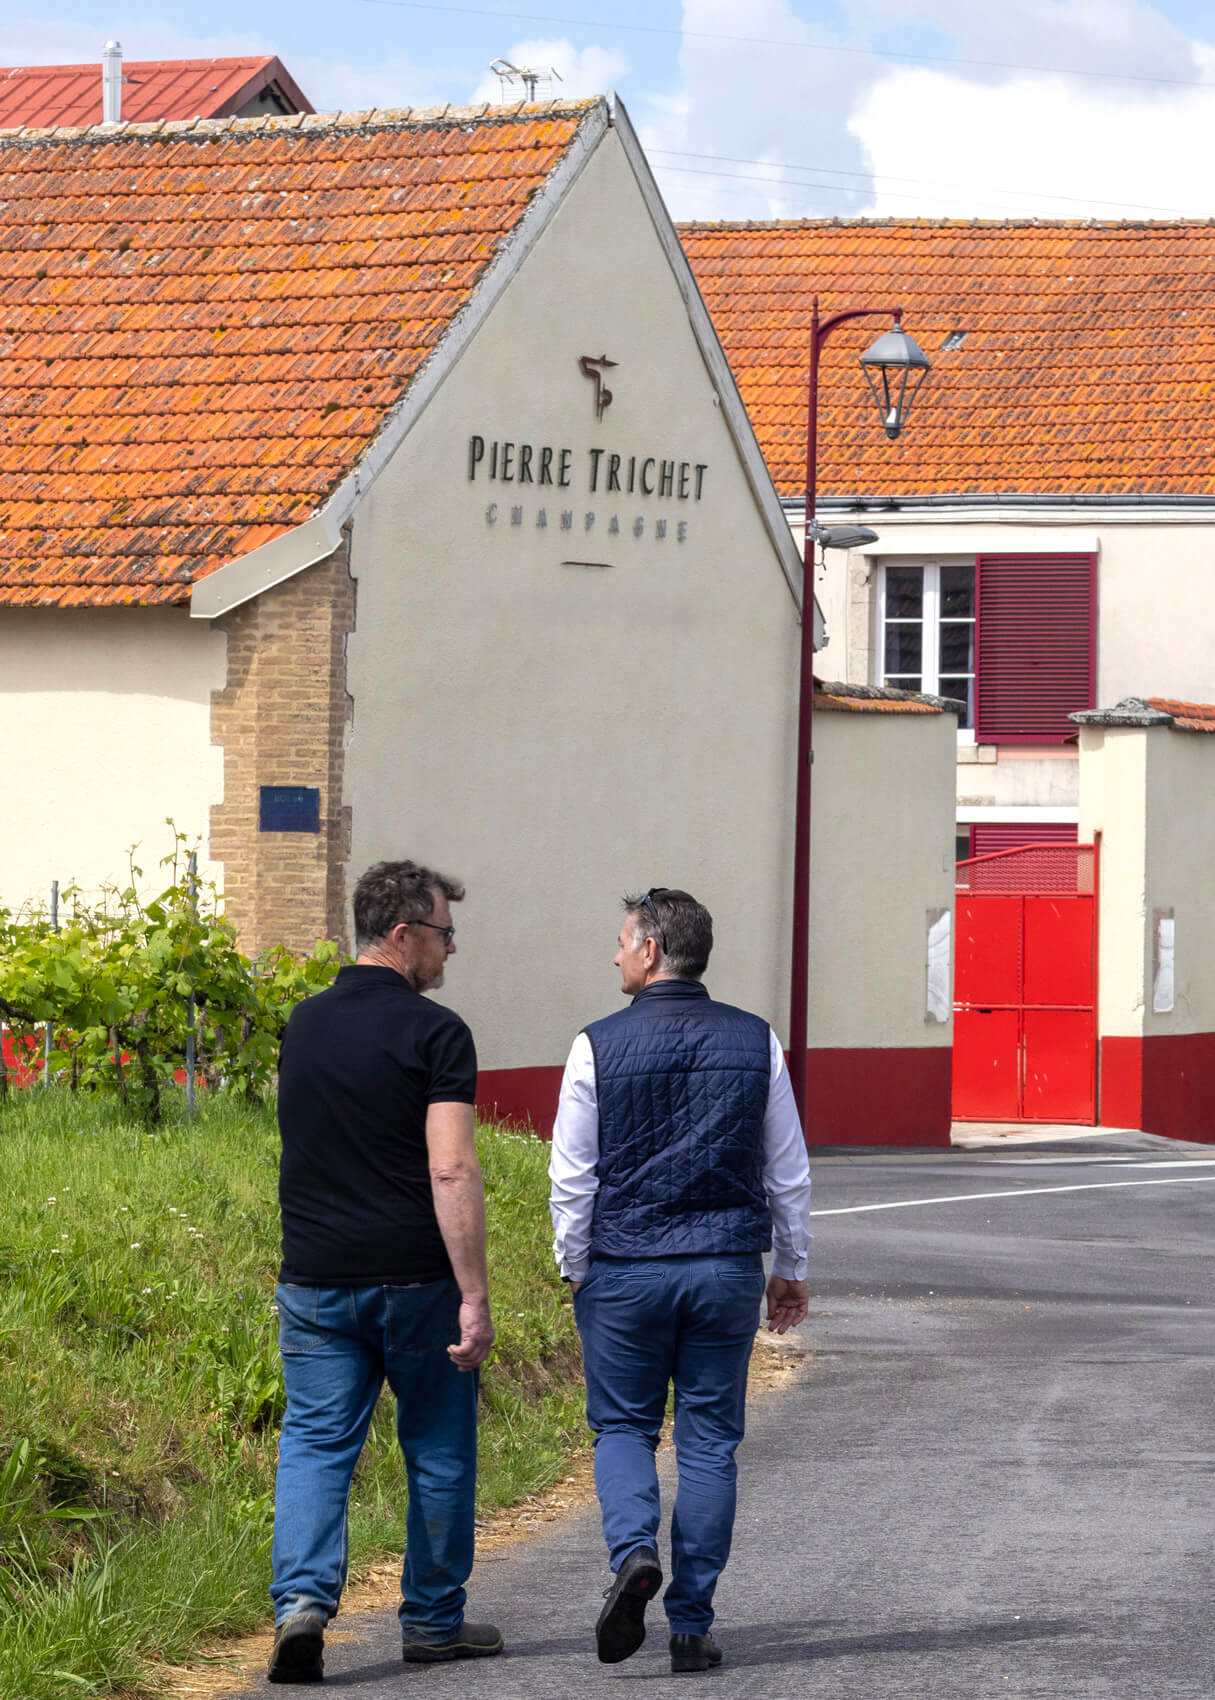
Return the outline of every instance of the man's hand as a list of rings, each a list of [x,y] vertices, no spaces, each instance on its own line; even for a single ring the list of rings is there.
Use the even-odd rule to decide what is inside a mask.
[[[806,1317],[808,1306],[808,1286],[805,1281],[791,1280],[773,1275],[769,1280],[766,1291],[768,1331],[783,1334],[800,1323]]]
[[[457,1368],[465,1371],[475,1369],[486,1359],[494,1343],[495,1336],[487,1297],[462,1301],[459,1311],[460,1341],[447,1347],[448,1354]]]

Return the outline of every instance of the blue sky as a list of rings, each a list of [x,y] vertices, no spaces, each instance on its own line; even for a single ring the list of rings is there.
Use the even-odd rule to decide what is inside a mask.
[[[1000,7],[974,0],[537,0],[515,10],[497,0],[467,6],[348,0],[338,7],[315,0],[212,0],[205,10],[180,0],[40,0],[9,0],[6,51],[11,64],[94,59],[108,35],[120,39],[129,58],[217,55],[250,50],[277,51],[318,108],[462,102],[499,97],[487,64],[496,57],[561,70],[553,92],[578,95],[616,88],[638,124],[669,204],[678,218],[870,215],[1104,217],[1207,216],[1215,212],[1208,163],[1215,116],[1215,20],[1208,0],[1008,0]]]

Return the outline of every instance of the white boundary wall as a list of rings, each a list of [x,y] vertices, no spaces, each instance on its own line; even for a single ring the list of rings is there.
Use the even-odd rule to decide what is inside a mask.
[[[223,798],[222,752],[210,742],[210,696],[225,683],[226,643],[222,634],[190,618],[186,609],[136,608],[115,609],[0,609],[0,715],[9,761],[0,818],[0,904],[13,909],[47,900],[52,879],[94,891],[104,882],[128,882],[127,848],[135,843],[145,891],[157,889],[165,876],[157,863],[173,848],[166,817],[191,836],[205,837],[211,804]],[[199,870],[205,879],[221,871],[203,859]]]

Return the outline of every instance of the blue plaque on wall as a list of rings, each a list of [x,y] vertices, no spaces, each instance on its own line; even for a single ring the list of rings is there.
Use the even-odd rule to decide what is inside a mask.
[[[261,786],[260,791],[259,830],[263,832],[306,832],[317,833],[319,829],[319,788],[306,786]]]

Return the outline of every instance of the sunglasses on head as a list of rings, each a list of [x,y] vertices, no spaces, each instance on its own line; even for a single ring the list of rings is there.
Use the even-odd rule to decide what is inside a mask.
[[[662,949],[665,955],[668,947],[664,928],[653,900],[655,891],[662,888],[651,888],[638,899],[637,908],[647,910],[658,931],[658,936]]]

